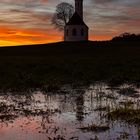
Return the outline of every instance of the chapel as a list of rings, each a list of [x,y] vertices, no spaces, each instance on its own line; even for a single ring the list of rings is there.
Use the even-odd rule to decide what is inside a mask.
[[[64,40],[67,41],[87,41],[88,39],[88,32],[89,28],[88,27],[85,23],[83,19],[83,0],[75,0],[75,12],[68,22],[67,23],[64,29]]]

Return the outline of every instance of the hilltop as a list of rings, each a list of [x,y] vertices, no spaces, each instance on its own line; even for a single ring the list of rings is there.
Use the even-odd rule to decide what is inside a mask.
[[[139,84],[140,80],[140,41],[120,42],[107,41],[97,42],[87,41],[89,42],[77,42],[73,43],[69,42],[62,42],[49,44],[35,45],[24,46],[6,47],[0,47],[0,89],[14,89],[12,88],[24,89],[34,87],[41,87],[47,85],[71,84],[74,83],[93,83],[98,81],[102,82],[106,82],[113,85],[121,84],[126,82]]]

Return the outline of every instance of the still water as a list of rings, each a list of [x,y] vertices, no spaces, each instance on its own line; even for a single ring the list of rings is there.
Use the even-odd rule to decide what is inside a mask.
[[[135,108],[139,107],[139,89],[136,89],[137,93],[133,96],[121,95],[118,91],[122,88],[130,87],[132,85],[124,85],[118,88],[111,88],[104,84],[98,84],[87,87],[74,87],[67,85],[63,86],[60,90],[53,92],[35,91],[27,93],[1,93],[0,96],[0,140],[120,140],[124,139],[133,140],[138,140],[138,126],[131,124],[118,120],[114,121],[108,120],[106,116],[107,112],[120,106],[123,106],[125,102],[129,101],[133,102]],[[104,130],[93,131],[80,129],[81,128],[90,126],[91,125],[104,126],[108,126],[108,129]]]

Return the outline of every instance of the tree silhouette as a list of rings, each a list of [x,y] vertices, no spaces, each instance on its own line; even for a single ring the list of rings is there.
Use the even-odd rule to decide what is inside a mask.
[[[112,41],[140,41],[140,34],[134,34],[128,33],[124,33],[120,35],[113,38]]]
[[[52,23],[60,30],[64,30],[64,28],[66,24],[72,16],[74,13],[74,8],[71,4],[64,2],[61,3],[56,6],[56,10],[54,14],[52,19]]]

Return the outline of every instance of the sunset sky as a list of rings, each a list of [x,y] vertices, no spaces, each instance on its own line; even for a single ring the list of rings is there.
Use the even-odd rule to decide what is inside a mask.
[[[58,31],[51,23],[51,19],[55,10],[56,5],[62,2],[68,2],[74,5],[74,0],[1,0],[0,3],[0,46],[19,45],[30,44],[34,44],[47,43],[61,41],[63,38],[63,32]],[[84,18],[86,22],[90,29],[90,40],[105,40],[110,39],[114,36],[118,35],[124,32],[136,33],[140,33],[140,0],[84,0]]]

